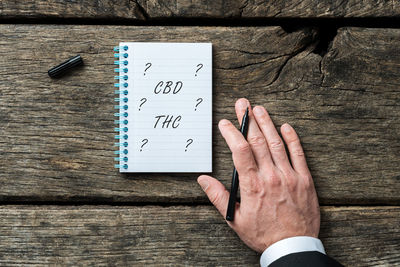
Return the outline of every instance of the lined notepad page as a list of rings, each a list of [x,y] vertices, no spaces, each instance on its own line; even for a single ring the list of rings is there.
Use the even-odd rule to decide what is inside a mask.
[[[128,154],[127,169],[120,168],[120,172],[212,172],[212,43],[120,43],[120,47],[128,45],[128,81],[128,140]]]

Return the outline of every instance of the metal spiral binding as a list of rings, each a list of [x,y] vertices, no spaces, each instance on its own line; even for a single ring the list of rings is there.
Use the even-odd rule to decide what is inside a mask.
[[[114,137],[119,141],[113,145],[119,148],[119,150],[114,151],[115,156],[114,160],[119,162],[119,164],[115,164],[115,168],[122,169],[128,169],[128,134],[127,136],[128,128],[128,119],[127,121],[128,113],[128,74],[127,76],[128,70],[128,55],[127,51],[129,46],[118,46],[114,48],[114,57],[118,59],[114,61],[114,64],[119,66],[113,70],[119,74],[113,78],[119,82],[114,84],[114,87],[119,88],[113,92],[118,96],[114,100],[119,104],[113,107],[119,112],[114,113],[114,117],[119,117],[119,119],[114,121],[114,123],[119,126],[113,129],[119,133]]]

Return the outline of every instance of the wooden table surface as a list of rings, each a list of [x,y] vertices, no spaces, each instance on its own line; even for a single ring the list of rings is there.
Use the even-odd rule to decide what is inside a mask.
[[[259,255],[245,246],[208,201],[196,182],[197,174],[120,174],[113,166],[113,47],[121,41],[213,42],[213,174],[229,187],[233,165],[230,153],[217,128],[218,121],[223,118],[234,120],[234,100],[246,96],[252,103],[265,106],[278,127],[287,121],[294,126],[300,136],[315,183],[320,201],[322,217],[320,236],[329,255],[348,266],[400,266],[400,1],[355,0],[341,1],[290,0],[286,1],[160,0],[114,1],[2,0],[0,7],[0,265],[62,265],[85,266],[89,265],[150,266],[258,266]],[[83,56],[85,64],[61,79],[53,80],[46,75],[49,68],[76,54]]]

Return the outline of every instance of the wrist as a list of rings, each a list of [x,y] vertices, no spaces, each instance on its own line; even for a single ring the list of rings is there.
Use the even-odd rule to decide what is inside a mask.
[[[273,262],[286,255],[294,253],[310,251],[316,251],[321,253],[326,254],[322,243],[318,238],[307,236],[296,236],[294,237],[286,238],[276,242],[268,247],[262,254],[260,259],[260,263],[262,267],[266,267]]]

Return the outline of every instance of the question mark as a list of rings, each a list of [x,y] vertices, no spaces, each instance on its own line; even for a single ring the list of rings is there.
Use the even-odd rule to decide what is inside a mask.
[[[146,98],[143,98],[139,101],[141,101],[141,103],[139,107],[139,112],[141,110],[141,106],[148,101],[147,100]]]
[[[195,76],[197,76],[197,72],[203,67],[203,64],[199,63],[201,64],[199,64],[195,67],[199,68],[196,70],[196,72]]]
[[[202,98],[198,98],[196,101],[198,102],[195,107],[195,111],[196,111],[198,106],[199,106],[199,104],[203,102],[203,99]]]
[[[150,63],[146,63],[145,65],[146,67],[144,71],[144,76],[147,74],[145,72],[153,65]]]
[[[140,151],[141,153],[142,149],[144,146],[145,145],[148,143],[148,139],[143,139],[142,141],[143,145],[142,143]]]
[[[193,143],[193,139],[189,139],[185,142],[187,142],[187,144],[185,148],[185,153],[187,150],[188,146],[192,144]]]

